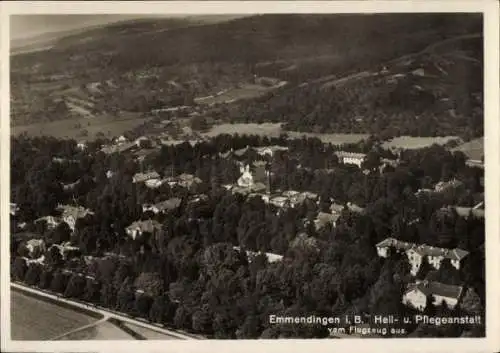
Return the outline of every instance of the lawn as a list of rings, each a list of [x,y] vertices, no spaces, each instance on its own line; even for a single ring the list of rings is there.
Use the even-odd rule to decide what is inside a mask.
[[[140,118],[138,113],[127,113],[121,114],[118,118],[114,118],[107,116],[101,116],[90,118],[68,119],[50,122],[36,123],[28,125],[12,126],[11,131],[12,136],[16,136],[24,132],[31,136],[52,136],[58,138],[70,138],[78,140],[92,140],[96,138],[98,133],[102,133],[107,137],[111,137],[118,136],[126,132],[147,121],[149,118]],[[86,136],[84,133],[85,129],[87,132]]]
[[[244,99],[251,99],[256,98],[277,88],[284,86],[287,82],[282,82],[275,86],[271,86],[269,87],[261,85],[255,84],[243,84],[237,88],[230,89],[218,95],[203,97],[195,99],[197,104],[208,104],[229,103]]]
[[[469,159],[474,160],[481,160],[481,158],[484,154],[484,137],[482,137],[467,142],[451,150],[454,151],[460,151],[464,153]]]
[[[109,322],[103,322],[95,326],[91,327],[72,333],[60,338],[60,340],[134,340],[135,338],[125,332],[113,324]]]
[[[455,136],[435,137],[420,137],[400,136],[387,141],[382,144],[383,148],[390,149],[418,149],[428,147],[434,144],[443,145],[451,141],[459,138]]]
[[[235,124],[223,124],[214,126],[209,132],[202,134],[207,137],[211,137],[223,134],[241,134],[256,135],[272,137],[277,137],[282,133],[288,134],[290,138],[300,138],[304,137],[318,138],[325,143],[339,144],[350,143],[355,143],[370,136],[367,134],[356,134],[320,133],[311,133],[282,130],[281,123],[265,123],[261,124],[251,123],[237,123]]]
[[[23,294],[11,289],[11,335],[12,340],[48,340],[85,325],[97,321],[96,319],[84,314],[38,299]]]

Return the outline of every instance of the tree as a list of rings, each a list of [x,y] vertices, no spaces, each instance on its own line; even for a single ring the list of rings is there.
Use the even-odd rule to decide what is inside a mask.
[[[54,275],[50,287],[51,291],[62,294],[65,292],[68,281],[67,275],[63,274],[61,271],[57,271]]]
[[[176,327],[180,329],[191,329],[192,327],[191,312],[184,305],[180,305],[177,309],[175,313],[174,320],[173,320]]]
[[[136,296],[134,309],[137,315],[143,318],[148,319],[153,300],[151,297],[145,294],[139,294],[139,292]]]
[[[62,256],[59,249],[55,246],[52,246],[46,253],[45,261],[47,265],[48,266],[53,269],[58,269],[62,267],[64,263]]]
[[[135,287],[144,291],[148,295],[152,297],[159,296],[162,292],[163,288],[163,284],[161,279],[158,273],[154,272],[142,272],[137,278],[135,282]]]
[[[175,313],[175,307],[168,297],[168,295],[159,296],[155,297],[150,310],[149,317],[151,321],[164,324],[173,322],[173,320]]]
[[[28,269],[25,275],[24,281],[29,285],[33,286],[38,284],[40,279],[40,276],[42,272],[42,268],[41,265],[35,263],[28,266]]]
[[[47,289],[50,287],[52,279],[53,279],[53,274],[51,270],[46,268],[44,269],[43,269],[40,275],[39,286],[42,289]]]
[[[100,296],[101,283],[91,278],[87,278],[83,296],[83,299],[88,302],[95,303],[99,302]]]
[[[243,323],[240,327],[236,332],[236,337],[239,339],[252,339],[259,338],[262,329],[261,327],[259,318],[256,315],[250,314],[245,319]]]
[[[74,298],[79,298],[83,297],[85,291],[86,283],[85,278],[83,275],[77,274],[73,274],[69,280],[65,290],[64,295],[65,297]]]
[[[213,314],[206,304],[205,306],[195,311],[192,316],[192,329],[195,331],[206,334],[212,334],[212,330]]]
[[[19,281],[23,281],[25,277],[28,267],[25,260],[21,257],[17,257],[14,261],[14,263],[12,266],[12,270],[14,279]]]
[[[472,314],[484,314],[484,310],[482,306],[481,301],[479,297],[475,292],[473,288],[468,288],[461,302],[461,308],[467,312],[471,313]]]

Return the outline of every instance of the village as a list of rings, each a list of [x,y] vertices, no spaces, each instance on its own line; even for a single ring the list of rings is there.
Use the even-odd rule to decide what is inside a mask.
[[[239,171],[239,177],[231,183],[220,185],[227,192],[250,200],[256,198],[262,200],[267,207],[271,207],[278,217],[288,209],[300,208],[306,203],[327,206],[318,208],[313,218],[307,217],[302,220],[304,230],[296,236],[290,247],[302,246],[317,247],[317,241],[312,234],[307,234],[307,229],[314,229],[315,233],[327,229],[334,229],[345,211],[362,215],[366,209],[352,202],[338,203],[333,197],[325,200],[317,192],[307,191],[273,189],[273,178],[277,177],[271,166],[276,157],[286,155],[290,147],[275,145],[228,149],[210,158],[231,161]],[[131,154],[140,167],[132,177],[131,184],[142,185],[153,192],[163,186],[183,189],[191,195],[187,197],[176,196],[153,203],[141,203],[142,217],[125,227],[125,234],[133,241],[140,239],[146,235],[159,240],[164,232],[161,220],[163,216],[177,213],[183,203],[193,204],[202,203],[209,198],[206,194],[196,192],[196,187],[205,182],[195,175],[181,171],[174,174],[172,169],[170,174],[144,166],[144,157],[140,157],[142,152],[162,145],[146,137],[141,137],[131,141],[120,135],[111,145],[103,146],[100,151],[107,155]],[[450,285],[431,280],[415,278],[423,263],[427,263],[435,270],[439,270],[443,262],[448,261],[454,269],[459,272],[469,252],[459,248],[447,249],[416,243],[401,241],[393,237],[388,237],[375,245],[376,251],[380,258],[389,258],[397,253],[404,254],[410,267],[410,273],[415,279],[410,283],[400,299],[403,304],[423,312],[431,300],[433,305],[439,306],[444,304],[451,309],[458,307],[466,290],[463,285]],[[78,246],[67,241],[47,246],[42,238],[33,237],[23,243],[28,252],[22,257],[28,267],[33,264],[44,265],[47,252],[58,251],[63,261],[83,255],[88,266],[101,258],[87,254],[82,254]],[[80,220],[98,217],[93,210],[77,204],[59,204],[56,209],[56,213],[47,214],[32,221],[34,225],[41,223],[50,231],[55,229],[62,223],[66,224],[70,232],[75,232],[75,227]],[[350,165],[368,175],[372,173],[384,173],[387,166],[393,168],[398,166],[399,158],[393,159],[382,158],[376,171],[364,168],[367,154],[339,150],[335,153],[341,165]],[[484,200],[472,207],[463,207],[452,205],[445,206],[440,210],[443,214],[454,212],[464,219],[471,217],[484,220]],[[415,192],[415,196],[443,193],[463,186],[462,182],[453,179],[436,183],[433,188],[420,189]],[[269,263],[281,262],[286,255],[270,252],[262,252],[257,249],[244,249],[249,260],[263,253]],[[63,184],[64,191],[72,193],[81,180],[77,180],[68,184]],[[72,270],[65,270],[65,273],[73,273],[91,280],[95,280],[94,276]],[[15,217],[21,209],[17,204],[11,203],[11,216]],[[26,228],[33,228],[24,222],[17,223],[18,231],[22,232]],[[53,158],[53,163],[73,163],[70,159]],[[82,152],[86,152],[87,146],[84,142],[77,144],[77,149]],[[116,171],[108,170],[105,177],[109,180],[115,177]],[[109,252],[100,259],[122,256],[116,253]],[[144,288],[135,288],[136,296],[144,293]],[[239,252],[242,247],[234,245],[233,249]],[[419,219],[412,219],[408,224],[416,223]]]

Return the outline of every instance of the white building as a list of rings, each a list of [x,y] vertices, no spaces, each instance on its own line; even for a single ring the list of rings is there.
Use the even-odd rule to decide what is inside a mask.
[[[163,185],[164,181],[160,179],[156,178],[152,179],[150,179],[145,181],[145,186],[151,189],[155,189]]]
[[[30,256],[36,251],[39,251],[44,252],[45,250],[45,243],[43,239],[31,239],[26,242],[26,247],[29,252]]]
[[[90,211],[90,210],[80,206],[60,205],[56,208],[63,211],[62,216],[62,220],[67,223],[71,230],[75,230],[76,221],[81,218],[84,218],[90,215],[94,215],[94,212]]]
[[[264,253],[267,258],[268,262],[271,263],[280,261],[284,258],[283,257],[282,255],[271,253],[266,253],[268,252]],[[262,253],[263,252],[256,252],[248,250],[246,252],[250,263],[254,257]],[[232,248],[240,252],[241,251],[240,247],[235,246]]]
[[[449,285],[438,282],[423,280],[409,285],[407,290],[403,295],[402,302],[406,305],[410,306],[420,311],[424,311],[428,303],[426,299],[430,296],[432,299],[432,304],[439,307],[443,302],[451,309],[455,308],[461,298],[463,287],[459,286]]]
[[[133,223],[126,228],[126,234],[130,236],[134,240],[139,236],[146,232],[149,233],[153,234],[161,230],[162,229],[162,225],[158,222],[153,220],[149,220],[145,221],[137,221]]]
[[[165,212],[176,209],[180,206],[181,202],[181,198],[172,198],[152,205],[146,204],[142,206],[143,212],[151,211],[152,212],[156,214],[160,213],[161,212]]]
[[[56,227],[61,223],[61,220],[60,219],[53,216],[45,216],[35,220],[34,223],[42,222],[42,221],[46,222],[48,231],[49,230],[53,229]]]
[[[10,203],[10,214],[13,216],[15,216],[20,209],[18,205],[14,203]]]
[[[351,164],[356,165],[361,168],[361,165],[364,161],[366,158],[366,154],[350,152],[340,151],[339,151],[335,153],[341,162],[345,164]]]
[[[142,173],[136,173],[133,177],[133,183],[141,183],[151,179],[156,179],[160,178],[160,175],[155,171],[150,171],[152,172]]]
[[[467,251],[458,248],[452,249],[447,249],[425,245],[426,244],[418,245],[400,241],[393,238],[387,238],[376,245],[378,255],[381,257],[388,257],[391,248],[398,252],[404,252],[407,256],[409,263],[411,266],[411,273],[414,277],[418,272],[423,261],[426,259],[429,264],[435,269],[439,269],[444,259],[449,259],[451,264],[455,269],[459,270],[463,259],[468,255]]]

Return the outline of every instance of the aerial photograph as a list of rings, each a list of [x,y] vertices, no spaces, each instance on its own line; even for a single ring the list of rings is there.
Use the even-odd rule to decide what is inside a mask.
[[[304,339],[486,337],[483,55],[483,13],[430,13],[172,15],[22,14],[10,15],[10,282],[11,336],[12,341]]]

